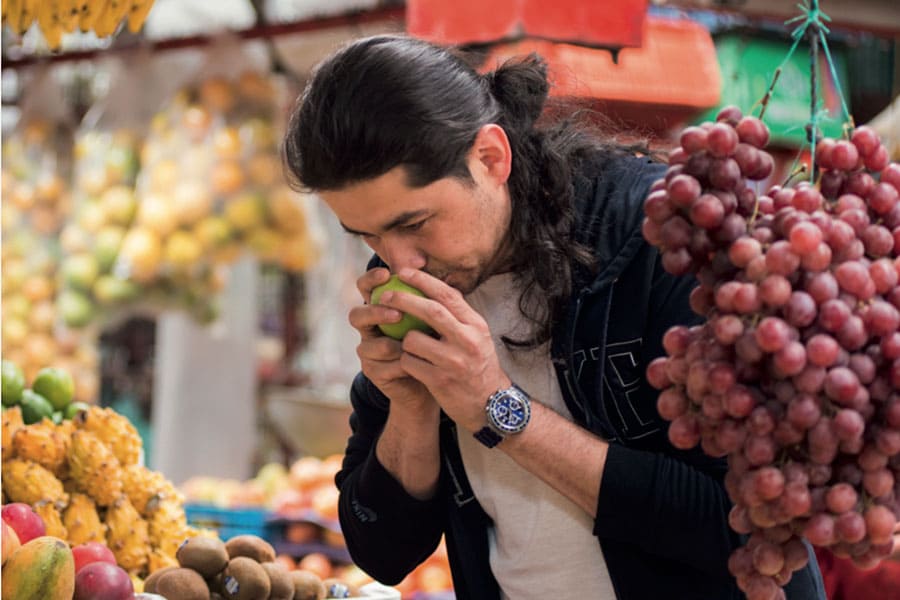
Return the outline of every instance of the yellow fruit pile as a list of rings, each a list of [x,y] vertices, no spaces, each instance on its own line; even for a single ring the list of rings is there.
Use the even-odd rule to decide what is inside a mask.
[[[116,32],[121,22],[125,20],[130,31],[135,34],[140,30],[153,4],[153,0],[2,0],[2,22],[18,34],[24,34],[34,23],[38,24],[48,46],[52,49],[59,49],[63,34],[79,30],[83,32],[94,31],[98,37],[106,37]]]
[[[60,268],[63,289],[57,300],[59,307],[84,307],[82,311],[62,312],[69,327],[82,327],[98,316],[109,316],[112,308],[135,299],[140,295],[140,287],[128,278],[117,276],[113,269],[123,241],[137,211],[134,183],[138,167],[139,139],[136,133],[128,130],[106,131],[91,129],[78,134],[75,144],[74,187],[75,215],[61,232],[60,243],[64,256]]]
[[[40,118],[29,118],[8,135],[4,135],[2,149],[4,228],[10,229],[9,218],[17,225],[30,227],[41,235],[51,236],[58,232],[69,213],[71,200],[68,178],[68,161],[71,139],[67,128]]]
[[[68,212],[70,195],[66,181],[65,153],[59,150],[56,129],[45,122],[33,120],[4,138],[0,194],[2,198],[2,244],[0,248],[0,289],[2,293],[2,332],[0,346],[3,356],[19,364],[30,380],[45,364],[56,364],[69,370],[77,379],[76,400],[92,403],[97,395],[99,382],[97,373],[98,357],[92,338],[73,332],[62,326],[62,322],[88,317],[91,309],[69,303],[55,304],[58,287],[58,250],[56,235]]]
[[[284,183],[278,151],[278,134],[274,123],[276,94],[270,79],[249,70],[232,79],[213,77],[181,91],[168,108],[154,118],[142,155],[142,168],[138,183],[139,209],[135,223],[123,245],[123,253],[137,280],[147,284],[161,277],[202,277],[217,265],[229,265],[248,247],[263,261],[296,271],[308,268],[315,261],[316,251],[309,232],[302,198],[292,192]]]
[[[65,540],[72,546],[91,541],[104,542],[113,552],[119,565],[133,575],[143,577],[163,567],[177,565],[175,554],[182,541],[198,533],[187,525],[181,493],[159,473],[139,465],[142,442],[136,430],[126,418],[107,408],[92,407],[57,425],[48,419],[27,426],[23,422],[20,408],[15,406],[2,412],[2,490],[6,501],[29,503],[43,519],[49,535]]]

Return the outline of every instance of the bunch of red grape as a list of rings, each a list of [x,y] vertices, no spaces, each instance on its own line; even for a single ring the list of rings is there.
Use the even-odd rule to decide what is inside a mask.
[[[659,390],[658,412],[670,422],[669,437],[674,446],[687,450],[699,443],[707,454],[729,459],[725,486],[734,505],[729,520],[733,529],[749,538],[729,559],[729,568],[750,600],[784,597],[783,586],[808,560],[801,538],[869,568],[892,551],[892,536],[900,514],[900,198],[900,165],[892,162],[874,130],[857,127],[849,140],[824,139],[816,145],[817,185],[774,186],[760,195],[747,184],[771,176],[773,159],[764,149],[770,134],[762,121],[730,106],[720,112],[715,123],[684,129],[664,180],[656,181],[645,201],[644,237],[661,250],[662,264],[672,274],[695,273],[699,282],[690,299],[693,310],[707,319],[701,326],[671,328],[662,340],[667,354],[648,365],[647,378]]]

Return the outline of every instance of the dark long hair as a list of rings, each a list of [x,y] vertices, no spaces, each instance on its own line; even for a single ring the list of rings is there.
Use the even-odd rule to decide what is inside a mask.
[[[593,268],[592,252],[575,241],[574,175],[583,161],[627,151],[589,132],[579,120],[566,119],[538,124],[548,98],[547,64],[535,54],[512,60],[481,76],[463,54],[419,40],[398,36],[376,36],[351,42],[317,67],[290,118],[284,142],[284,163],[295,186],[312,190],[334,190],[382,175],[400,164],[406,169],[409,186],[421,187],[448,176],[471,182],[465,159],[481,126],[494,122],[504,128],[512,149],[512,168],[508,183],[512,206],[511,224],[504,244],[511,249],[512,263],[508,265],[524,290],[519,303],[523,315],[535,324],[533,335],[524,340],[503,339],[508,346],[532,347],[549,339],[553,324],[562,317],[573,288],[573,268],[577,265]]]

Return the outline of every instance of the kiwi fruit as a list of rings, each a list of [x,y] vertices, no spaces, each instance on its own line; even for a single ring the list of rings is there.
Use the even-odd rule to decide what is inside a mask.
[[[294,586],[289,572],[283,564],[275,562],[266,562],[261,565],[269,577],[271,586],[269,600],[292,600],[294,596]]]
[[[144,581],[143,591],[149,593],[156,593],[156,583],[163,574],[167,572],[179,568],[174,566],[169,566],[157,570],[150,574]]]
[[[257,562],[251,558],[243,556],[230,559],[224,571],[220,591],[223,596],[230,600],[259,600],[268,598],[271,590],[270,579],[265,569]]]
[[[183,600],[208,600],[210,595],[209,589],[203,578],[195,571],[185,568],[175,568],[162,574],[155,583],[155,593],[168,598]]]
[[[226,550],[230,559],[241,557],[247,557],[252,559],[259,563],[267,562],[271,562],[275,560],[275,551],[271,544],[259,537],[254,535],[239,535],[228,540],[225,544]]]
[[[192,569],[205,578],[210,578],[221,572],[227,564],[229,559],[225,544],[221,540],[205,536],[195,536],[184,541],[176,552],[176,558],[182,567]]]
[[[325,586],[319,576],[310,571],[302,570],[295,570],[290,572],[294,587],[294,593],[293,600],[324,600],[327,596],[327,592]]]

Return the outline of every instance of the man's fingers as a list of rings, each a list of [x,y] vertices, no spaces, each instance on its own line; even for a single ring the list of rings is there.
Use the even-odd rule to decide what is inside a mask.
[[[400,280],[418,289],[428,298],[444,306],[457,321],[467,324],[472,324],[480,320],[480,315],[470,307],[463,297],[462,293],[426,272],[412,269],[402,269],[398,274]]]
[[[365,303],[369,303],[372,288],[387,282],[390,277],[390,273],[388,269],[381,267],[377,267],[368,271],[358,278],[357,283],[357,287]]]
[[[360,331],[364,338],[373,337],[382,335],[376,328],[379,323],[397,323],[402,317],[401,312],[391,307],[380,305],[361,305],[351,309],[348,316],[350,324],[356,329]]]
[[[382,335],[363,340],[357,347],[357,354],[360,359],[385,362],[398,360],[402,354],[403,350],[400,342],[391,338]]]

